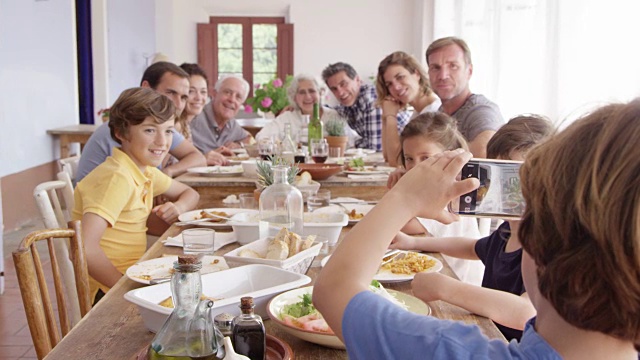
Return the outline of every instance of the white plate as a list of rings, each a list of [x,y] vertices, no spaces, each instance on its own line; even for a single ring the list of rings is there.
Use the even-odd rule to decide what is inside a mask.
[[[345,170],[344,169],[342,173],[351,174],[369,175],[374,174],[388,174],[394,171],[396,169],[392,167],[382,166],[365,166],[363,171]]]
[[[198,167],[187,169],[187,173],[197,174],[202,176],[211,177],[216,177],[237,176],[243,174],[243,167],[236,165],[230,166],[216,166]]]
[[[252,209],[230,208],[209,208],[207,209],[201,209],[189,211],[179,215],[178,220],[181,221],[187,221],[196,220],[201,218],[200,214],[202,210],[209,212],[215,211],[218,212],[223,212],[229,215],[230,217],[236,214],[246,212],[253,213],[258,211]],[[192,225],[202,227],[223,228],[227,228],[231,226],[228,225],[226,220],[221,219],[221,222],[201,222]]]
[[[351,148],[353,149],[348,149],[345,151],[345,155],[358,155],[359,153],[362,154],[372,154],[376,152],[375,150],[371,149],[363,149]]]
[[[234,232],[225,232],[217,231],[215,235],[214,247],[214,251],[216,251],[220,248],[226,245],[231,243],[236,242],[236,236]],[[181,233],[174,237],[169,237],[164,241],[164,245],[167,246],[183,247],[184,245],[183,240],[182,233]]]
[[[312,286],[302,288],[294,289],[276,296],[270,301],[267,307],[267,311],[271,320],[278,326],[290,334],[303,340],[332,348],[345,349],[344,345],[336,335],[302,329],[285,324],[278,316],[282,311],[285,305],[293,304],[300,301],[301,296],[305,294],[312,294],[313,290]],[[425,303],[419,299],[411,295],[389,289],[385,289],[391,294],[406,305],[411,312],[423,315],[431,315],[431,308]]]
[[[149,279],[144,279],[145,275],[149,276],[152,278],[157,278],[170,276],[170,271],[173,267],[173,263],[178,260],[178,256],[167,256],[137,263],[127,269],[126,274],[131,280],[144,284],[149,284]],[[224,258],[220,256],[204,256],[202,259],[202,267],[200,271],[201,274],[206,274],[228,269],[229,268]]]
[[[414,278],[415,274],[394,274],[387,270],[380,269],[373,279],[383,282],[387,283],[409,281]],[[432,260],[436,262],[434,266],[424,271],[428,273],[434,272],[438,272],[444,267],[441,261],[426,254],[419,254],[422,256],[427,257]],[[321,266],[324,267],[328,261],[330,257],[330,255],[322,259]],[[404,251],[407,253],[410,251]]]
[[[336,212],[343,213],[347,213],[354,209],[356,210],[356,213],[361,213],[365,215],[376,205],[369,204],[365,204],[351,203],[353,204],[346,203],[341,204],[343,207],[334,204],[329,206],[320,208],[315,210],[314,212],[323,213],[331,213]],[[349,224],[353,225],[359,222],[360,219],[353,220],[349,218]],[[349,210],[347,212],[345,208]]]

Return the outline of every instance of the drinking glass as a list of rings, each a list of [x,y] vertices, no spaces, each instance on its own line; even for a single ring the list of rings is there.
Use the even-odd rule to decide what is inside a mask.
[[[194,254],[213,255],[214,251],[215,230],[211,229],[194,228],[192,229],[187,229],[182,232],[183,244],[183,250],[184,254]]]
[[[330,190],[320,189],[314,194],[310,194],[307,199],[307,207],[309,211],[313,211],[319,208],[331,205],[330,204],[331,194]]]
[[[270,160],[270,158],[274,156],[275,152],[275,143],[271,140],[273,139],[263,139],[258,143],[258,147],[259,155],[262,160]]]
[[[254,194],[252,193],[244,193],[239,195],[240,203],[240,207],[243,209],[257,209],[257,202]]]
[[[310,144],[311,148],[311,156],[315,163],[324,163],[328,156],[329,147],[326,139],[312,139]]]

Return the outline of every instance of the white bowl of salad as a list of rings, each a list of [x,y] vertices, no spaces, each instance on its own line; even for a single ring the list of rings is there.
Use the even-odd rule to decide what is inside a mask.
[[[312,304],[313,285],[288,291],[274,297],[267,306],[267,312],[270,318],[278,326],[290,334],[303,340],[329,347],[339,349],[345,349],[345,346],[329,327],[325,320]],[[419,314],[428,315],[432,312],[429,306],[419,299],[407,294],[392,290],[387,290],[378,282],[374,280],[369,288],[374,292],[386,298],[409,311]]]

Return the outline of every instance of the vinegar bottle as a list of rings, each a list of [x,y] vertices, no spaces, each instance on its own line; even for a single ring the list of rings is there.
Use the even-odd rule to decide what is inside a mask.
[[[254,306],[252,297],[242,297],[240,307],[242,314],[234,318],[232,322],[232,341],[236,353],[247,356],[252,360],[262,360],[266,359],[266,334],[263,322],[259,315],[254,314]]]

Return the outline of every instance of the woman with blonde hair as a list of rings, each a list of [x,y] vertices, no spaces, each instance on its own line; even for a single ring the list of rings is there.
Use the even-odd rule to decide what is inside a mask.
[[[437,111],[441,104],[440,99],[436,96],[431,87],[428,76],[423,68],[413,56],[401,51],[397,51],[384,58],[379,64],[376,82],[376,88],[378,105],[382,108],[383,155],[392,167],[397,165],[397,158],[400,151],[400,145],[399,134],[397,130],[397,115],[400,110],[408,106],[413,107],[414,111],[411,119],[423,113]]]

